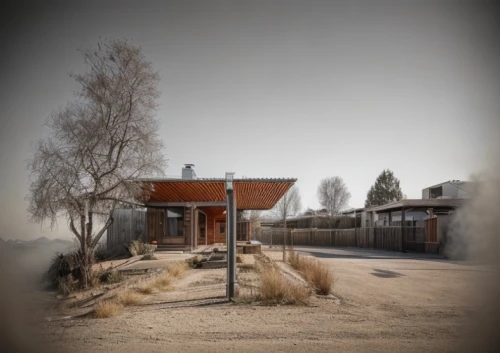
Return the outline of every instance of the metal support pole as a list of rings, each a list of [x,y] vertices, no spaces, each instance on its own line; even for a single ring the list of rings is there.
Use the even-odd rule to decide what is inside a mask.
[[[283,262],[286,262],[286,238],[287,222],[285,217],[284,221],[283,238]]]
[[[226,229],[227,259],[227,297],[230,301],[235,295],[236,271],[236,202],[234,197],[234,193],[232,177],[232,173],[226,173]]]
[[[401,215],[401,241],[400,245],[401,249],[401,253],[405,251],[405,242],[406,224],[406,212],[404,208],[402,208]]]

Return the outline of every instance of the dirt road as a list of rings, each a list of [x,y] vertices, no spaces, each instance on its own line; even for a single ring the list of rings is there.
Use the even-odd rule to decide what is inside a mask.
[[[411,352],[434,351],[453,351],[461,335],[461,324],[471,309],[467,304],[467,298],[474,291],[473,278],[488,276],[490,272],[482,267],[434,259],[388,258],[350,252],[334,254],[315,249],[301,249],[317,256],[333,270],[337,279],[334,292],[335,298],[314,298],[308,307],[286,306],[277,307],[225,304],[218,300],[208,301],[197,306],[191,305],[204,296],[211,299],[224,294],[224,270],[193,270],[177,285],[176,294],[181,300],[175,304],[158,304],[159,298],[136,307],[129,307],[120,316],[107,319],[86,319],[46,323],[43,331],[48,342],[65,352],[188,352],[192,351],[215,352],[319,352],[332,351],[379,352],[398,351]],[[192,293],[189,289],[193,281],[202,281],[207,287],[206,293]],[[277,250],[265,252],[271,258],[280,259],[281,253]]]

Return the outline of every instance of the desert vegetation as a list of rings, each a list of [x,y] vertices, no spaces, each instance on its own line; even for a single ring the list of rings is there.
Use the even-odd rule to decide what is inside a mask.
[[[300,284],[294,283],[284,277],[281,271],[273,266],[269,267],[263,267],[260,273],[261,277],[260,290],[260,296],[259,298],[262,302],[272,304],[306,304],[310,294],[309,288]]]
[[[127,249],[131,256],[136,256],[143,255],[141,259],[142,260],[153,260],[157,258],[154,255],[156,248],[154,245],[149,244],[145,243],[141,240],[133,240],[127,247]]]
[[[335,283],[335,279],[329,268],[324,264],[313,258],[299,256],[299,254],[291,250],[288,257],[288,262],[291,266],[293,268],[300,273],[303,277],[314,289],[317,294],[324,295],[330,294]]]
[[[138,304],[142,301],[143,297],[136,292],[129,290],[127,290],[117,296],[117,302],[125,306]]]
[[[285,277],[285,276],[276,265],[274,262],[264,255],[255,256],[257,263],[257,267],[260,278],[259,289],[259,294],[256,299],[265,304],[307,304],[311,293],[310,288]]]
[[[96,318],[107,318],[118,315],[119,314],[123,311],[123,305],[118,302],[114,300],[106,300],[100,302],[96,304],[94,310],[94,314]]]

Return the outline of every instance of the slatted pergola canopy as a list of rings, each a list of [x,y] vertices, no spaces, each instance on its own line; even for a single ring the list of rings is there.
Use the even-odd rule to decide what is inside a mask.
[[[226,198],[225,179],[198,179],[194,180],[178,179],[143,179],[141,180],[149,191],[149,198],[145,205],[152,205],[162,203],[182,203],[225,202]],[[233,179],[237,209],[254,210],[266,210],[271,209],[296,181],[297,179],[289,178],[284,179]]]

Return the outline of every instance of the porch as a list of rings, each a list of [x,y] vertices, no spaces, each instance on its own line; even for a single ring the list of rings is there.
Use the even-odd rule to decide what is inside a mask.
[[[147,207],[147,230],[148,238],[146,242],[157,245],[159,249],[172,249],[187,250],[196,248],[199,246],[207,246],[219,243],[226,244],[226,216],[225,212],[226,208],[222,206],[208,206],[202,207],[190,206],[180,207],[171,207],[157,208]],[[251,225],[250,221],[237,221],[237,241],[250,241]]]
[[[188,251],[192,250],[199,246],[208,246],[218,243],[226,244],[226,200],[225,179],[139,179],[144,191],[143,199],[145,211],[133,210],[116,210],[117,216],[108,230],[108,249],[126,244],[135,239],[140,239],[151,244],[155,244],[162,249]],[[233,179],[236,208],[238,211],[251,210],[266,210],[271,209],[296,181],[296,179]],[[237,233],[237,241],[250,241],[251,226],[249,221],[241,221],[236,223]]]

